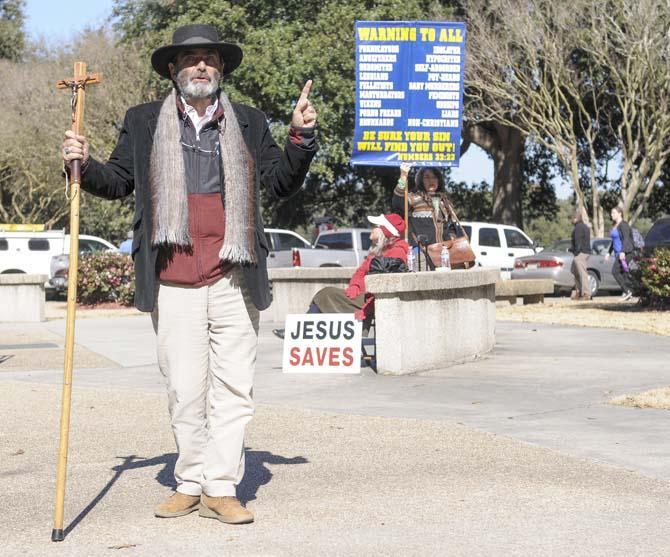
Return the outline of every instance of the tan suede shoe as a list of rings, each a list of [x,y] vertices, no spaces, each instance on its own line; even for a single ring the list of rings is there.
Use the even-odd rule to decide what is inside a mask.
[[[243,507],[237,498],[232,496],[216,497],[209,497],[203,493],[201,500],[199,515],[206,518],[215,518],[222,522],[232,524],[246,524],[254,521],[254,516],[250,511]]]
[[[156,517],[165,518],[172,518],[186,515],[199,509],[200,497],[183,494],[179,492],[176,492],[163,503],[154,508],[154,513]]]

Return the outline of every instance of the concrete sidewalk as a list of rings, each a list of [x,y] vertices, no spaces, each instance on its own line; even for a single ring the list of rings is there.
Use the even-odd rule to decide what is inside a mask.
[[[234,528],[191,516],[171,521],[153,519],[150,507],[171,488],[175,448],[169,431],[162,379],[155,364],[153,331],[147,316],[81,320],[76,327],[79,347],[115,365],[76,371],[66,523],[71,531],[63,544],[49,543],[60,395],[61,361],[53,361],[53,369],[0,371],[0,432],[0,503],[9,513],[3,554],[107,555],[115,549],[130,555],[165,555],[174,550],[199,555],[220,551],[233,555],[659,555],[670,554],[670,453],[670,413],[605,405],[608,396],[667,384],[666,361],[670,338],[629,332],[499,323],[497,348],[489,358],[436,372],[406,377],[379,377],[367,370],[360,376],[285,376],[281,374],[281,342],[271,334],[272,324],[263,322],[255,394],[260,409],[249,430],[247,472],[241,492],[259,519],[253,526]],[[0,335],[19,332],[26,343],[40,334],[58,343],[65,327],[60,320],[41,324],[1,326]]]

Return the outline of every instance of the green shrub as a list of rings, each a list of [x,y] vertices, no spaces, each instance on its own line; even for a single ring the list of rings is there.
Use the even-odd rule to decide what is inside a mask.
[[[127,306],[132,305],[134,296],[135,284],[132,258],[125,254],[113,252],[99,252],[81,257],[79,262],[77,294],[77,301],[82,304],[89,305],[94,305],[107,302],[114,302]]]
[[[652,257],[640,258],[639,263],[639,267],[633,274],[636,286],[636,292],[639,296],[642,305],[663,308],[670,308],[670,249],[666,248],[655,249]]]

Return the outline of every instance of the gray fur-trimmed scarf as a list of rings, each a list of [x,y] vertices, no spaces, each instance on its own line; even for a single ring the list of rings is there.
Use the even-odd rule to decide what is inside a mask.
[[[181,139],[181,126],[176,103],[175,89],[163,102],[159,115],[151,153],[149,179],[152,197],[153,219],[152,245],[168,244],[185,247],[191,245],[188,218],[188,197]],[[225,93],[221,92],[219,99],[224,112],[225,121],[219,127],[220,152],[224,178],[225,220],[224,242],[219,254],[221,259],[236,263],[255,263],[254,180],[254,164],[242,136],[238,122],[231,104]]]

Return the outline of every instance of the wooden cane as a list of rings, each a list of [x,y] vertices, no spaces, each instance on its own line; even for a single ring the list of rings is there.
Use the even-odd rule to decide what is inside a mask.
[[[70,162],[69,181],[69,193],[66,179],[66,190],[70,203],[70,244],[65,347],[60,426],[60,437],[56,484],[56,496],[54,516],[54,525],[51,538],[54,542],[64,540],[63,521],[69,435],[75,323],[78,262],[81,161],[77,159]],[[86,74],[86,62],[75,62],[74,67],[74,77],[57,82],[58,89],[72,89],[72,101],[71,130],[78,135],[83,134],[83,122],[85,91],[85,85],[100,82],[100,76],[96,74]]]

